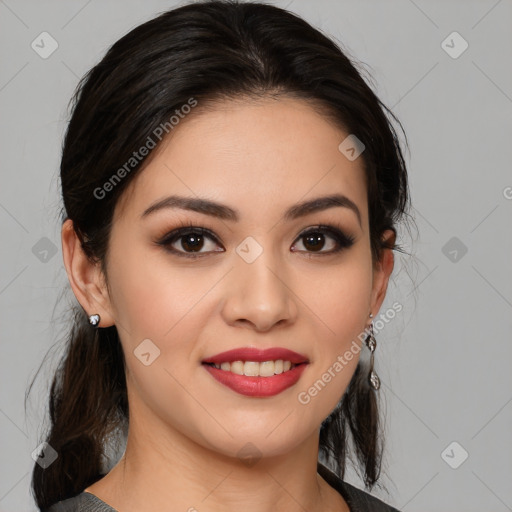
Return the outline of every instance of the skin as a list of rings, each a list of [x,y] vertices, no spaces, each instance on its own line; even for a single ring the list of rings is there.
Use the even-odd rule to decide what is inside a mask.
[[[88,315],[98,313],[101,317],[100,328],[116,324],[125,355],[130,416],[130,425],[126,453],[108,475],[86,489],[121,512],[147,512],[157,510],[200,512],[244,510],[248,512],[349,510],[343,498],[317,474],[319,427],[341,398],[355,370],[359,353],[306,405],[299,402],[297,394],[308,389],[346,351],[370,322],[369,313],[377,314],[384,299],[393,264],[393,251],[385,249],[381,260],[373,264],[370,249],[367,197],[361,157],[351,162],[337,148],[347,135],[301,100],[284,98],[273,100],[223,102],[205,113],[191,115],[175,128],[144,169],[129,186],[116,207],[107,260],[108,287],[99,268],[85,258],[69,219],[61,229],[64,262],[74,294]],[[306,355],[310,362],[296,385],[275,396],[264,398],[245,397],[216,382],[200,363],[204,358],[237,347],[285,347]],[[171,254],[154,242],[177,227],[179,219],[211,230],[219,242],[204,236],[203,257],[196,260]],[[171,194],[207,198],[239,210],[240,219],[237,223],[182,209],[161,210],[141,219],[142,212],[156,201]],[[325,256],[315,252],[300,233],[319,224],[330,224],[355,237],[353,246]],[[284,211],[295,203],[335,193],[345,194],[359,207],[362,224],[349,208],[334,207],[290,221],[281,221]],[[264,250],[250,265],[236,253],[236,247],[250,235]],[[147,367],[133,353],[144,339],[151,339],[161,354]],[[250,467],[236,455],[250,441],[261,458]],[[338,244],[328,233],[320,252],[326,254]],[[186,252],[181,238],[172,244],[177,251]],[[394,231],[386,231],[382,237],[394,240]]]

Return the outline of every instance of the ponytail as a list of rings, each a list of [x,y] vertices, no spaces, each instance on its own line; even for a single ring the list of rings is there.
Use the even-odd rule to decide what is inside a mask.
[[[74,319],[69,336],[66,353],[62,357],[51,385],[49,403],[49,411],[51,426],[44,439],[57,453],[57,457],[46,469],[36,462],[32,475],[32,488],[37,505],[44,509],[59,501],[74,496],[106,474],[105,463],[108,438],[111,433],[127,424],[128,407],[124,369],[124,358],[115,327],[95,329],[90,326],[83,311],[78,307],[73,311]]]

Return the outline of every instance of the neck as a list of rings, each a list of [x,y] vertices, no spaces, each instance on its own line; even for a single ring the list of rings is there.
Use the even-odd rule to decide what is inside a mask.
[[[327,510],[350,511],[342,497],[317,474],[319,430],[314,432],[302,442],[287,452],[271,456],[259,457],[257,448],[249,444],[241,451],[249,457],[228,456],[194,441],[191,435],[185,435],[142,406],[143,411],[130,407],[129,429],[125,454],[105,477],[86,489],[97,496],[119,512],[181,511],[194,512],[227,512],[243,510],[247,512],[273,512],[277,509],[289,512],[318,512]]]
[[[131,424],[125,454],[107,476],[87,489],[119,512],[147,512],[155,510],[196,512],[221,511],[272,512],[277,509],[293,512],[336,510],[348,512],[348,507],[342,497],[317,474],[318,432],[313,435],[289,453],[277,456],[242,460],[220,454],[195,443],[175,430],[165,444],[156,441],[162,439],[152,430],[136,431],[137,426]]]

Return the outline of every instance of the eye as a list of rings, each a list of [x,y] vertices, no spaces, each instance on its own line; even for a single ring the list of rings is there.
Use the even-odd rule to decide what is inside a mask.
[[[356,238],[346,234],[339,229],[333,226],[323,225],[319,225],[302,233],[297,239],[304,239],[303,245],[306,249],[308,256],[315,256],[310,253],[318,253],[318,255],[330,255],[341,251],[352,246]],[[334,248],[326,251],[322,251],[326,244],[326,236],[335,242],[329,245],[334,245]]]
[[[217,239],[208,229],[191,225],[184,225],[181,227],[172,231],[156,242],[157,245],[163,246],[165,250],[180,257],[197,258],[204,256],[212,252],[223,252],[224,249],[215,249],[215,246],[221,246]],[[303,232],[296,240],[304,240],[302,243],[305,249],[297,252],[306,252],[308,257],[319,256],[325,256],[337,253],[353,245],[355,237],[346,234],[335,226],[320,225]],[[327,251],[323,250],[329,238],[331,241],[330,246],[334,247]],[[296,247],[296,243],[291,247]]]
[[[202,253],[221,252],[213,248],[218,244],[216,239],[207,229],[193,226],[186,226],[171,232],[164,236],[157,244],[163,246],[166,250],[179,256],[194,258],[199,258]],[[214,242],[211,246],[204,240],[209,240]],[[201,250],[206,247],[205,251]]]

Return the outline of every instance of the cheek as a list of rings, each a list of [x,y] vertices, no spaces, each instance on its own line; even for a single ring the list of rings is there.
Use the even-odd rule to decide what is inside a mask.
[[[356,369],[361,353],[365,346],[363,342],[365,337],[364,329],[369,322],[369,308],[372,285],[371,262],[366,256],[360,253],[331,271],[328,279],[324,274],[320,274],[314,279],[308,279],[301,292],[307,306],[314,314],[307,313],[310,323],[310,329],[313,334],[315,363],[311,367],[297,395],[298,402],[304,406],[304,415],[311,414],[317,417],[326,417],[332,411],[343,395]]]
[[[324,348],[331,351],[341,349],[362,331],[369,320],[372,285],[371,260],[363,251],[356,251],[341,263],[328,270],[322,269],[315,273],[303,274],[304,278],[298,281],[299,286],[294,290],[310,311],[305,314],[312,321],[316,322],[319,336],[323,341]]]
[[[111,268],[116,320],[125,355],[130,406],[134,421],[146,421],[155,414],[189,436],[199,436],[197,426],[206,419],[191,421],[190,418],[202,418],[203,410],[189,393],[194,393],[194,382],[192,374],[200,368],[195,362],[195,348],[194,343],[203,327],[201,323],[207,315],[201,314],[201,299],[213,285],[205,275],[200,279],[192,270],[188,275],[181,270],[163,262],[161,258],[139,257],[136,252],[118,259],[118,265]],[[145,362],[143,354],[149,354]]]
[[[177,267],[165,262],[165,258],[133,252],[124,257],[113,258],[112,263],[113,303],[117,322],[131,339],[131,344],[146,338],[163,339],[170,339],[176,328],[187,316],[211,286],[203,274]]]

